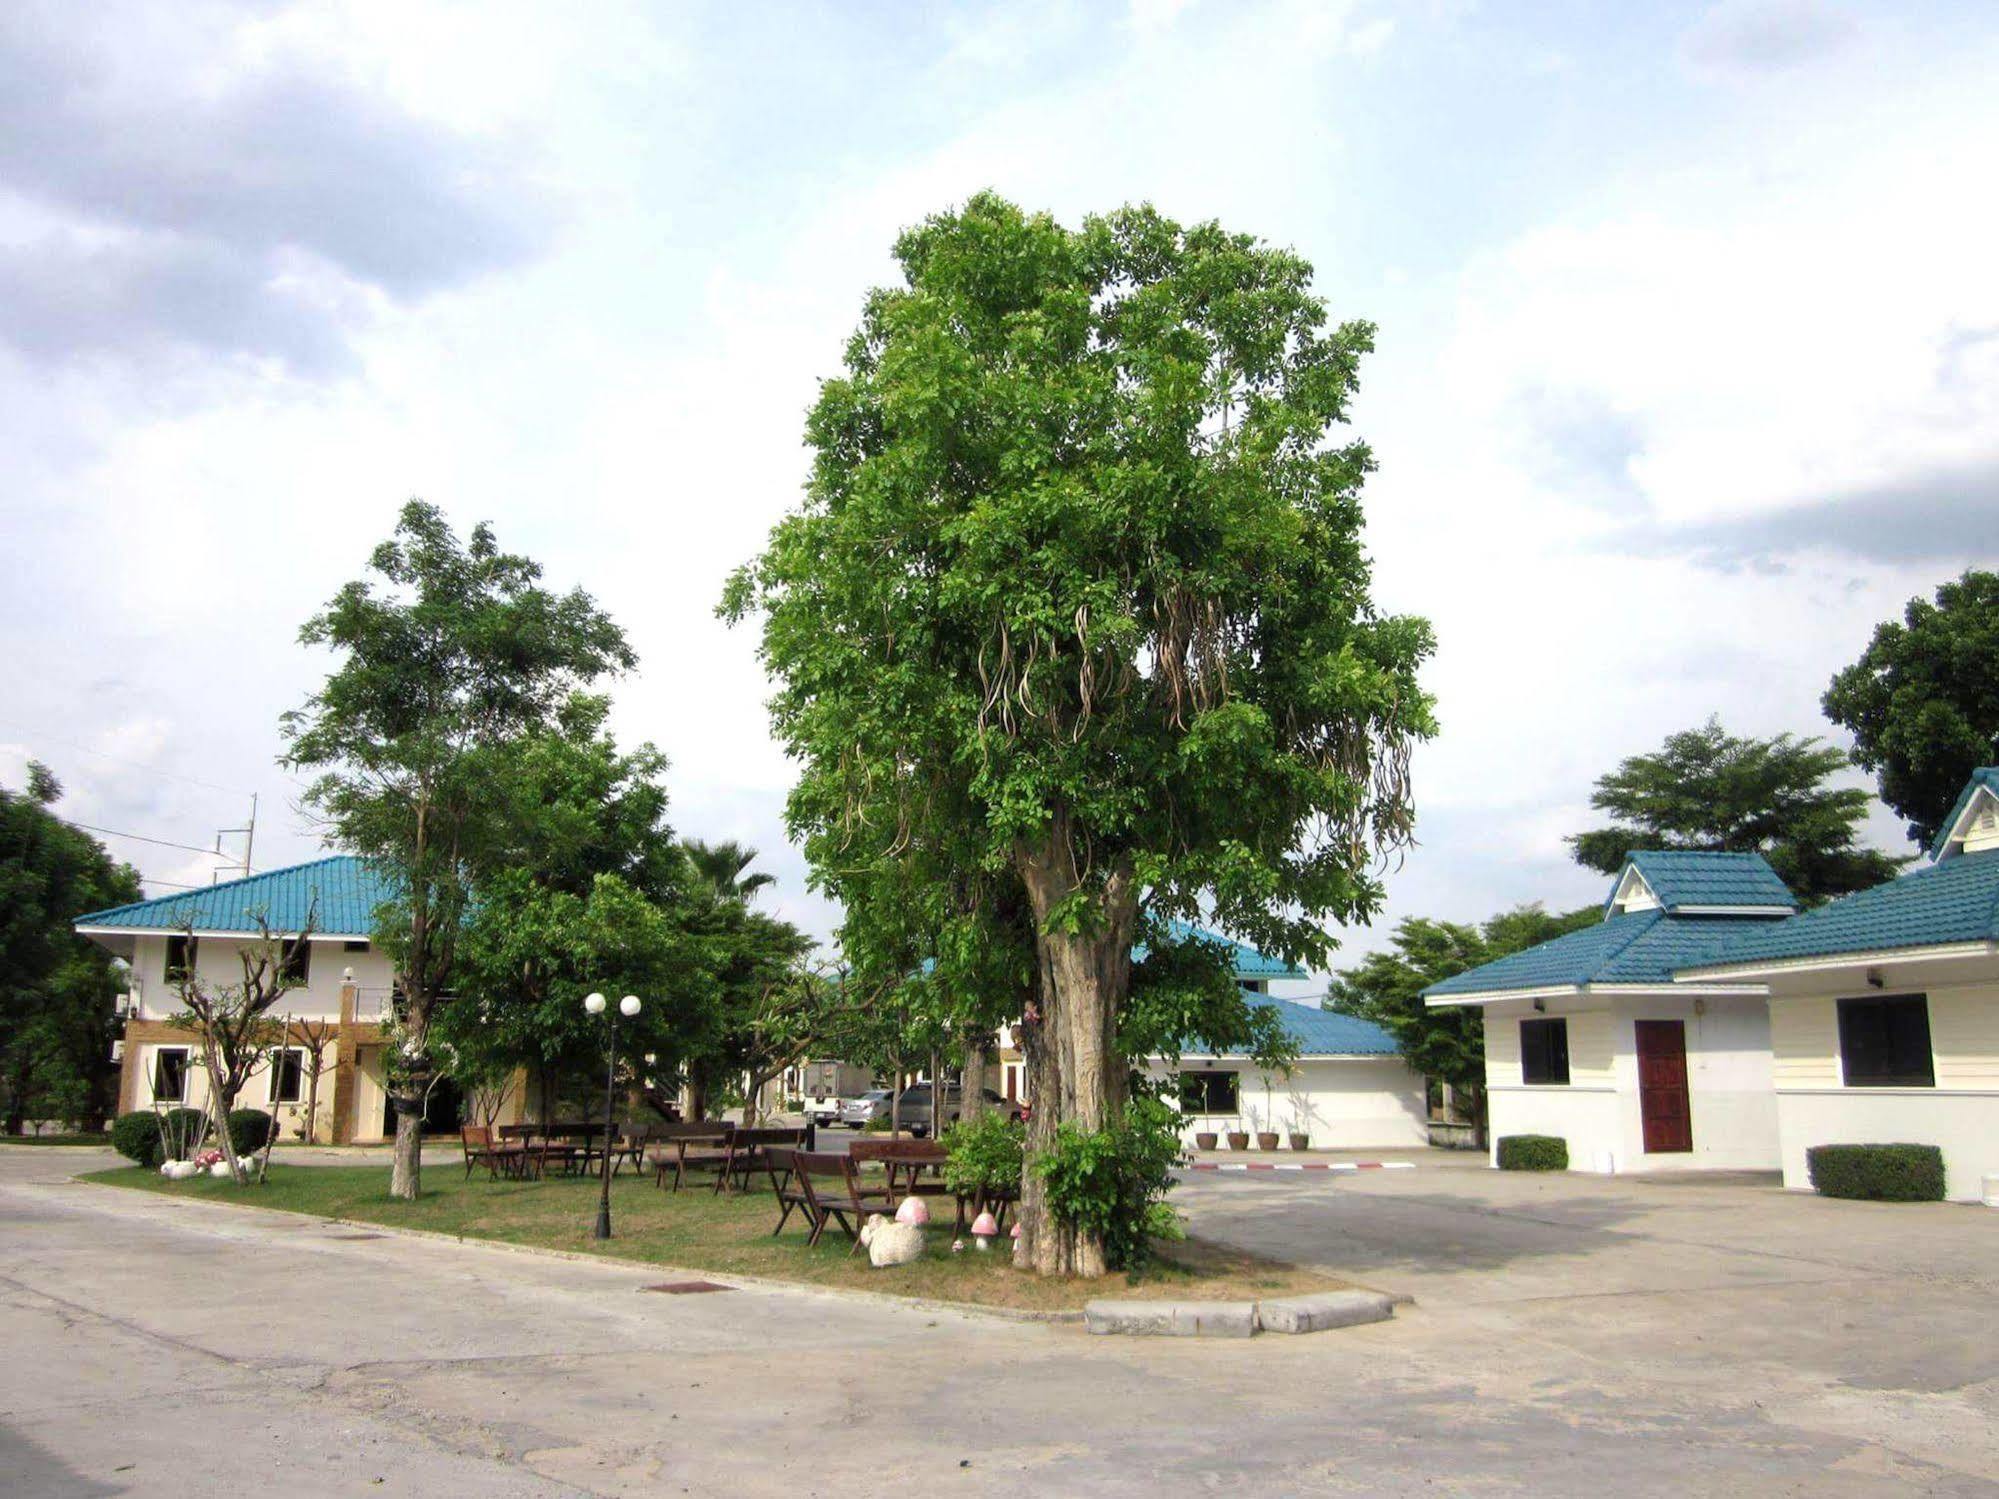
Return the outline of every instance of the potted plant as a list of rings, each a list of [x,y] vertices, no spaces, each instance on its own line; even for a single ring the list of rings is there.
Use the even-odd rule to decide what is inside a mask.
[[[1226,1136],[1230,1150],[1238,1151],[1247,1151],[1250,1137],[1248,1131],[1229,1131]]]
[[[1288,1140],[1289,1148],[1294,1152],[1301,1152],[1309,1149],[1309,1134],[1295,1127],[1288,1133]]]
[[[1257,1136],[1258,1148],[1263,1151],[1274,1151],[1278,1148],[1280,1137],[1277,1131],[1270,1130],[1268,1131],[1258,1131]]]
[[[1203,1151],[1211,1151],[1216,1148],[1218,1140],[1218,1134],[1212,1131],[1197,1131],[1194,1136],[1196,1148]]]

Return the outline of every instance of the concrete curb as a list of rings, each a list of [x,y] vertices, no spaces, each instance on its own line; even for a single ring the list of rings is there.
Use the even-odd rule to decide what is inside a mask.
[[[1184,1169],[1195,1171],[1222,1172],[1308,1172],[1351,1173],[1376,1170],[1415,1170],[1415,1163],[1406,1161],[1370,1162],[1230,1162],[1198,1161],[1189,1163]]]
[[[531,1256],[693,1279],[704,1279],[737,1288],[834,1297],[899,1309],[960,1314],[1017,1323],[1071,1325],[1084,1323],[1085,1312],[1077,1310],[1040,1310],[1002,1307],[833,1286],[736,1272],[726,1272],[607,1254],[598,1254],[515,1243],[505,1240],[384,1224],[368,1220],[348,1219],[255,1204],[223,1202],[210,1198],[179,1197],[113,1182],[96,1182],[88,1176],[71,1176],[71,1182],[131,1193],[140,1197],[190,1208],[271,1216],[408,1239],[438,1241]]]
[[[1390,1320],[1397,1298],[1367,1289],[1351,1289],[1311,1295],[1251,1302],[1090,1301],[1084,1313],[1088,1332],[1097,1335],[1248,1338],[1259,1332],[1292,1335],[1317,1332]]]

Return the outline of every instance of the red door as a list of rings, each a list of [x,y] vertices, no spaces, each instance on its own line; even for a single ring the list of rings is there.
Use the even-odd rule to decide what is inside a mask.
[[[1691,1152],[1692,1148],[1691,1116],[1686,1058],[1684,1022],[1677,1020],[1640,1020],[1635,1022],[1637,1060],[1644,1148],[1647,1153]]]

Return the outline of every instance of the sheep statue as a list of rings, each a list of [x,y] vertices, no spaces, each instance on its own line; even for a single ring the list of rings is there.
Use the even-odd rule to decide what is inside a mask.
[[[878,1268],[909,1263],[921,1258],[924,1251],[924,1232],[918,1225],[897,1223],[880,1214],[870,1215],[860,1233],[861,1243],[867,1248],[871,1265]]]

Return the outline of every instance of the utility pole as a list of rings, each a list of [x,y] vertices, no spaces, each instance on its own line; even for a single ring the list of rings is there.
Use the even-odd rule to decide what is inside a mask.
[[[224,855],[222,841],[224,837],[239,833],[245,835],[245,846],[240,866],[243,878],[253,874],[252,860],[254,845],[254,837],[258,807],[258,795],[253,792],[248,822],[245,827],[218,830],[214,851],[219,857]],[[218,868],[214,873],[220,873]]]

